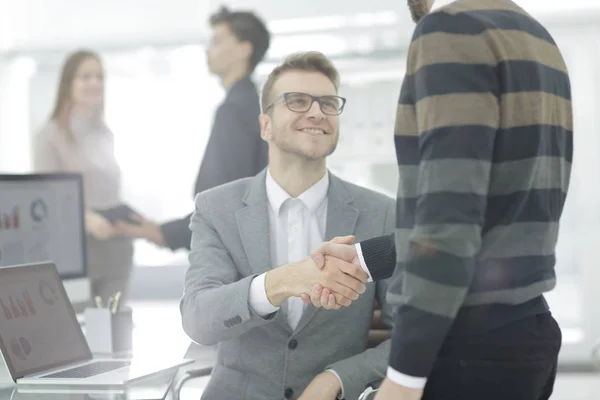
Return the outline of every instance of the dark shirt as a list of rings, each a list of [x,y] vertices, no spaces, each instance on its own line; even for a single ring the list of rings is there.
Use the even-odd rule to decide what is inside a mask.
[[[218,108],[215,115],[210,137],[206,147],[195,184],[194,195],[206,190],[235,180],[256,175],[268,165],[268,147],[266,142],[261,139],[258,117],[260,113],[260,103],[257,88],[249,77],[245,77],[234,84],[228,92],[224,101]],[[175,250],[181,248],[190,248],[191,234],[189,227],[191,213],[184,218],[164,223],[160,226],[164,239],[166,247]]]

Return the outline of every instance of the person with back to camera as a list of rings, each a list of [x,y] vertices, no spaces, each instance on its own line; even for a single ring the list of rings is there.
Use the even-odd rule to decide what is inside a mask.
[[[565,60],[550,33],[538,21],[512,0],[456,0],[431,12],[434,0],[409,0],[410,11],[417,24],[408,52],[406,74],[397,106],[395,139],[399,176],[395,235],[376,237],[351,245],[327,242],[312,255],[320,266],[325,255],[346,261],[353,260],[368,271],[373,280],[391,278],[387,299],[396,307],[388,371],[375,400],[547,400],[552,396],[562,339],[561,329],[552,315],[544,294],[556,286],[555,256],[560,220],[569,188],[573,155],[573,116],[570,79]],[[328,291],[319,287],[303,299],[317,307]]]
[[[105,122],[104,115],[105,96],[104,91],[104,71],[100,57],[92,51],[80,50],[69,55],[63,66],[55,105],[49,120],[35,136],[33,152],[34,170],[38,172],[73,172],[82,174],[84,186],[85,221],[88,264],[88,271],[93,296],[101,296],[105,302],[110,297],[121,291],[121,304],[124,304],[133,262],[133,244],[131,239],[119,235],[116,227],[100,213],[94,210],[107,210],[122,204],[120,196],[121,182],[121,172],[115,156],[113,134]]]

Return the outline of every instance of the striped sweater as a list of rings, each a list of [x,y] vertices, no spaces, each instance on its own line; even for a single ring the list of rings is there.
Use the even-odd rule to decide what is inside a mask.
[[[459,311],[467,306],[494,304],[517,305],[535,299],[555,286],[555,249],[558,233],[558,226],[569,183],[572,158],[572,115],[570,85],[565,63],[550,34],[534,19],[510,0],[459,0],[421,19],[417,26],[409,49],[406,76],[401,89],[395,128],[395,144],[400,176],[397,198],[397,227],[394,246],[389,241],[375,239],[361,243],[364,259],[373,277],[387,277],[392,256],[397,262],[387,299],[397,307],[389,366],[400,373],[416,377],[428,377],[437,354]]]

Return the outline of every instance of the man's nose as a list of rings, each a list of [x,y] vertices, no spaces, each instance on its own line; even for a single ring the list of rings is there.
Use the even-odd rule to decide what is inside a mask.
[[[318,118],[319,120],[325,118],[325,116],[320,107],[319,101],[313,100],[311,106],[307,112],[308,116],[312,118]]]

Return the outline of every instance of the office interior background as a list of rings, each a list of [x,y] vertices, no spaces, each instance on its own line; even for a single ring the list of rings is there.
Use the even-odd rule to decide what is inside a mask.
[[[222,3],[216,0],[0,0],[0,171],[7,173],[31,172],[31,140],[37,129],[47,120],[56,90],[60,68],[66,54],[83,46],[100,52],[106,68],[106,118],[115,135],[117,157],[123,172],[123,199],[149,218],[160,221],[187,214],[193,208],[192,187],[211,127],[213,111],[224,95],[216,79],[208,73],[204,54],[209,34],[208,15]],[[267,21],[274,39],[265,61],[259,65],[254,77],[259,85],[275,64],[291,51],[318,50],[332,58],[342,74],[341,95],[349,99],[341,119],[341,142],[328,163],[334,174],[394,196],[397,180],[393,140],[394,111],[405,66],[406,53],[413,27],[404,0],[307,0],[297,4],[277,0],[231,0],[224,3],[232,8],[253,9]],[[557,256],[558,286],[548,297],[552,309],[563,329],[562,365],[589,365],[594,344],[600,337],[598,245],[600,217],[600,0],[515,0],[545,24],[563,52],[571,75],[575,121],[575,157],[571,187],[562,223]],[[188,259],[185,251],[170,252],[140,240],[135,243],[135,276],[132,292],[133,300],[148,301],[178,300]]]

